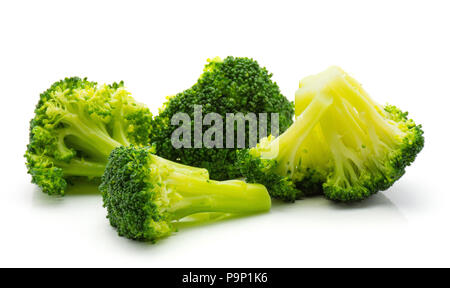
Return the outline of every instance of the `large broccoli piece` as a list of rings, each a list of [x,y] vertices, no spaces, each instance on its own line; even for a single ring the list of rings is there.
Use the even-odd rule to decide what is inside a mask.
[[[171,142],[171,135],[178,126],[171,125],[171,119],[177,112],[183,112],[189,115],[192,120],[194,119],[194,105],[202,105],[202,114],[217,113],[224,118],[224,128],[226,113],[255,113],[259,119],[259,113],[268,113],[267,132],[271,132],[271,113],[279,113],[279,132],[284,132],[292,123],[294,112],[293,104],[286,99],[280,92],[278,85],[271,80],[272,75],[264,68],[260,67],[256,61],[248,58],[241,58],[227,57],[223,61],[218,58],[210,59],[197,83],[190,88],[170,98],[161,110],[159,116],[155,117],[152,132],[152,142],[156,144],[157,154],[167,159],[189,165],[205,168],[209,170],[212,179],[221,180],[232,179],[240,176],[239,170],[235,169],[234,165],[236,158],[236,141],[233,149],[229,148],[188,148],[175,149]],[[246,140],[248,145],[249,134],[247,124],[246,131]],[[194,125],[192,125],[192,135],[194,135]],[[226,147],[225,136],[223,147]],[[194,139],[192,139],[192,147],[194,147]]]
[[[25,156],[27,161],[28,172],[32,177],[32,182],[40,186],[44,192],[53,195],[64,195],[68,182],[75,184],[78,180],[97,179],[102,176],[109,154],[113,149],[122,145],[134,144],[139,145],[149,145],[150,124],[152,116],[148,108],[141,104],[137,103],[123,87],[123,82],[110,85],[97,85],[97,83],[75,77],[65,79],[55,83],[46,91],[40,95],[40,100],[35,110],[35,115],[30,124],[30,139]]]
[[[405,168],[412,163],[425,144],[421,125],[416,125],[413,120],[407,118],[408,114],[393,106],[381,106],[372,100],[359,83],[338,67],[332,67],[324,72],[304,79],[300,82],[300,87],[296,94],[296,121],[286,132],[277,138],[271,137],[262,140],[256,148],[238,152],[239,166],[249,182],[256,182],[266,185],[272,196],[289,201],[297,199],[306,194],[322,192],[330,199],[340,201],[350,201],[361,200],[379,191],[387,189],[405,173]]]
[[[271,206],[270,196],[264,186],[257,184],[248,184],[242,181],[233,180],[220,182],[209,179],[207,170],[183,165],[155,156],[151,148],[123,147],[118,147],[111,153],[100,188],[103,194],[104,205],[107,209],[109,221],[118,231],[119,235],[136,240],[155,241],[163,237],[169,236],[175,229],[177,221],[184,218],[198,213],[219,212],[237,214],[241,215],[268,211]]]

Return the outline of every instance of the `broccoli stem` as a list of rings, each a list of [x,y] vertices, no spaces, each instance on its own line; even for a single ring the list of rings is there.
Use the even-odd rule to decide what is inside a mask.
[[[69,163],[65,162],[58,161],[54,161],[55,165],[63,169],[63,174],[66,176],[76,176],[97,177],[101,177],[105,170],[106,166],[106,162],[91,162],[89,161],[72,159]]]
[[[60,121],[69,126],[64,130],[69,143],[77,148],[80,148],[90,154],[91,158],[100,159],[106,162],[111,151],[115,148],[122,146],[119,142],[115,141],[107,132],[105,127],[98,126],[90,124],[93,121],[83,121],[82,117],[72,114],[68,114]]]
[[[333,102],[334,99],[325,94],[319,94],[296,119],[293,125],[271,143],[270,150],[267,154],[263,152],[260,158],[271,159],[276,159],[279,163],[278,167],[282,170],[278,171],[284,175],[289,174],[294,171],[297,164],[296,158],[299,148],[307,137],[318,123],[322,116],[327,110]]]
[[[124,124],[125,118],[123,108],[123,98],[127,96],[127,92],[124,90],[119,90],[113,97],[119,102],[117,106],[121,108],[116,109],[115,114],[113,125],[112,133],[114,138],[115,139],[123,145],[129,147],[130,143],[127,137],[127,133],[124,128]]]
[[[400,144],[398,140],[404,136],[401,130],[384,119],[381,109],[357,83],[357,82],[348,76],[345,78],[340,77],[334,80],[333,85],[329,88],[330,93],[334,95],[336,104],[335,110],[333,111],[334,121],[340,124],[335,129],[341,133],[344,144],[352,148],[356,151],[360,151],[363,145],[367,147],[366,151],[370,151],[378,156],[383,154],[386,149]]]
[[[401,135],[401,131],[396,127],[392,125],[385,121],[381,113],[381,109],[378,105],[374,103],[367,93],[361,93],[362,89],[359,85],[355,88],[352,84],[352,82],[350,82],[346,79],[339,77],[333,84],[332,91],[337,97],[341,96],[345,99],[362,115],[367,118],[367,122],[372,124],[379,134],[389,135],[392,139],[388,139],[392,142],[394,142],[394,135]]]
[[[199,177],[193,177],[176,171],[169,174],[165,181],[168,189],[174,189],[178,195],[172,198],[169,210],[173,216],[175,220],[181,219],[187,216],[204,212],[220,212],[236,214],[248,214],[269,211],[271,206],[271,200],[265,187],[259,184],[248,184],[242,181],[231,180],[229,181],[219,181],[209,180]]]
[[[334,181],[346,187],[351,186],[353,182],[357,181],[358,178],[357,173],[362,169],[360,161],[354,150],[350,149],[343,143],[342,139],[342,135],[336,132],[338,127],[341,123],[337,126],[335,118],[332,113],[323,117],[323,129],[324,135],[328,143],[330,143],[330,148],[332,156],[334,160],[335,166],[335,172],[333,176]]]
[[[46,159],[46,161],[53,164],[53,165],[62,169],[65,176],[76,176],[97,177],[101,177],[105,170],[106,166],[106,162],[95,162],[83,160],[72,159],[68,162],[64,161],[60,161],[49,157],[41,156],[41,157],[34,155],[30,155],[30,158],[36,161],[42,161],[42,159]]]

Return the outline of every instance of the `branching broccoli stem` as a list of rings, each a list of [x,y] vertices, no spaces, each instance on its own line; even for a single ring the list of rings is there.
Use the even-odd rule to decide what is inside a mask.
[[[333,99],[324,94],[322,94],[315,98],[303,113],[299,115],[293,125],[286,130],[283,134],[276,138],[272,136],[262,139],[256,147],[248,150],[238,151],[238,165],[245,176],[247,181],[251,183],[262,183],[267,187],[273,197],[282,199],[286,201],[293,201],[303,196],[302,191],[296,189],[293,179],[298,166],[301,152],[300,148],[329,107],[332,103]]]
[[[175,229],[177,221],[191,215],[208,212],[219,212],[235,214],[248,214],[270,211],[271,203],[270,197],[265,187],[259,184],[248,184],[242,181],[233,180],[220,182],[209,179],[207,170],[178,164],[154,155],[150,148],[120,147],[112,152],[100,186],[110,222],[113,227],[117,228],[119,234],[132,239],[154,241],[170,235]]]
[[[40,99],[35,111],[35,118],[31,121],[30,134],[30,141],[25,156],[27,160],[28,171],[32,176],[32,182],[38,184],[44,192],[53,195],[64,195],[68,181],[75,184],[80,178],[92,179],[101,177],[105,168],[109,154],[114,148],[132,143],[139,145],[148,145],[149,141],[150,123],[152,115],[144,105],[137,103],[123,87],[123,83],[98,86],[97,83],[74,77],[54,83],[51,88],[41,94]]]
[[[332,67],[324,72],[303,79],[296,94],[296,121],[288,130],[277,139],[270,137],[262,141],[256,148],[240,153],[239,162],[241,169],[250,182],[256,182],[266,184],[272,196],[291,201],[306,194],[324,193],[328,198],[339,201],[348,201],[361,200],[377,192],[388,188],[405,173],[405,168],[412,163],[424,144],[423,132],[420,125],[416,125],[407,115],[394,106],[381,106],[374,102],[356,81],[338,67]],[[267,156],[260,153],[269,148],[280,147],[280,153]],[[270,178],[276,179],[282,184],[265,182]]]

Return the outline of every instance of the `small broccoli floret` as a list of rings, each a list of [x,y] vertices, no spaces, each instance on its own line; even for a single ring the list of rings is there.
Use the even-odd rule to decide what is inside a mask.
[[[85,79],[74,77],[65,79],[55,83],[46,91],[40,95],[40,100],[35,110],[35,115],[30,124],[30,139],[25,156],[27,161],[28,172],[32,177],[32,182],[41,187],[43,192],[53,195],[64,195],[68,182],[73,184],[82,179],[94,179],[102,176],[109,154],[113,149],[122,145],[134,144],[139,145],[148,145],[150,131],[151,113],[144,105],[137,103],[123,87],[123,82],[100,86]]]
[[[405,173],[405,168],[412,163],[425,144],[421,125],[416,125],[412,120],[407,118],[408,114],[393,106],[382,106],[374,102],[362,88],[359,83],[338,67],[332,67],[323,73],[305,78],[301,81],[299,89],[296,93],[296,121],[286,132],[276,139],[270,138],[262,141],[256,148],[240,153],[239,164],[244,174],[253,182],[266,184],[265,179],[272,177],[292,181],[297,189],[292,189],[291,198],[279,193],[285,191],[284,185],[267,186],[272,196],[292,200],[306,194],[322,192],[330,199],[338,201],[349,201],[362,200],[379,191],[386,190]],[[269,163],[269,165],[260,165],[259,169],[253,169],[256,163]],[[270,153],[265,151],[276,151]]]
[[[111,153],[100,188],[103,194],[104,205],[107,209],[109,222],[117,229],[119,235],[132,239],[153,242],[161,238],[168,236],[174,232],[177,221],[185,217],[201,213],[215,212],[238,214],[245,214],[269,211],[271,204],[270,197],[265,187],[258,184],[248,184],[242,181],[225,181],[221,182],[209,180],[207,170],[183,165],[161,158],[153,154],[153,150],[149,148],[125,147],[118,147]]]
[[[223,149],[202,147],[193,149],[189,148],[176,149],[172,146],[171,137],[177,126],[171,125],[171,119],[177,113],[182,112],[194,119],[194,105],[202,105],[202,114],[216,113],[223,117],[225,126],[225,118],[228,113],[254,113],[259,121],[259,113],[268,113],[267,132],[271,132],[271,113],[279,113],[279,127],[280,133],[285,131],[292,123],[294,113],[293,104],[286,99],[280,92],[278,85],[271,80],[272,75],[264,68],[260,67],[258,63],[252,59],[246,58],[235,58],[230,56],[222,60],[217,57],[208,61],[203,73],[196,84],[190,88],[170,98],[164,105],[153,124],[152,142],[156,144],[157,154],[167,159],[189,165],[205,168],[209,170],[212,179],[220,180],[233,179],[240,176],[239,170],[235,169],[234,165],[236,158],[237,136],[235,139],[234,148],[227,148],[224,137]],[[246,147],[248,147],[249,132],[246,126]],[[191,139],[193,148],[195,139]],[[192,135],[194,135],[194,127],[192,127]],[[205,131],[209,127],[203,127]]]

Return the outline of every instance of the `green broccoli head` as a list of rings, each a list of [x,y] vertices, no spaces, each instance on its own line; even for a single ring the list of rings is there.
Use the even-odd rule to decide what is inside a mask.
[[[271,80],[272,75],[264,68],[260,67],[258,63],[252,59],[228,57],[222,61],[218,57],[208,61],[203,73],[194,86],[170,98],[164,105],[159,114],[154,120],[151,140],[156,144],[157,154],[168,159],[186,164],[208,169],[212,178],[217,180],[232,179],[240,176],[239,170],[235,169],[234,164],[236,160],[236,148],[187,148],[175,149],[171,142],[171,136],[177,127],[171,125],[171,119],[177,112],[184,112],[194,119],[194,105],[202,105],[202,114],[217,113],[225,119],[227,113],[255,113],[259,118],[259,113],[268,113],[267,129],[270,133],[271,124],[270,113],[279,113],[279,128],[281,133],[291,125],[294,113],[293,104],[286,99],[280,92],[278,85]],[[249,134],[246,128],[246,145],[248,145]],[[192,139],[192,147],[194,147],[194,139]],[[224,142],[223,147],[227,147]]]
[[[323,73],[305,78],[300,83],[300,87],[296,94],[296,121],[288,130],[277,138],[270,137],[262,140],[257,147],[240,153],[239,160],[240,169],[250,181],[265,184],[268,178],[273,174],[292,183],[291,198],[279,193],[278,190],[284,191],[284,186],[275,185],[272,189],[268,186],[272,196],[290,201],[306,194],[323,193],[330,199],[338,201],[351,201],[362,200],[379,191],[386,190],[405,173],[405,168],[412,163],[425,144],[421,125],[416,125],[404,112],[393,106],[382,106],[373,101],[357,82],[341,69],[337,67],[332,67]],[[268,165],[260,165],[259,169],[254,169],[255,163],[268,163]]]
[[[151,119],[152,115],[144,105],[137,103],[123,87],[123,82],[106,85],[98,85],[85,79],[74,77],[65,79],[55,83],[46,91],[40,95],[40,100],[35,110],[35,115],[30,124],[30,140],[25,155],[28,172],[32,177],[32,182],[41,187],[43,192],[53,195],[64,195],[68,183],[75,183],[81,179],[91,179],[98,178],[102,175],[110,152],[115,148],[121,145],[128,145],[132,143],[138,145],[148,145]]]
[[[176,222],[182,218],[200,213],[217,212],[236,214],[245,214],[269,211],[271,204],[269,194],[264,186],[257,184],[248,184],[242,181],[227,181],[219,182],[210,180],[206,169],[191,167],[166,160],[154,155],[154,148],[140,148],[132,147],[117,147],[111,154],[100,187],[103,195],[104,205],[107,209],[109,222],[117,229],[119,235],[132,239],[152,242],[172,234],[175,230]]]

